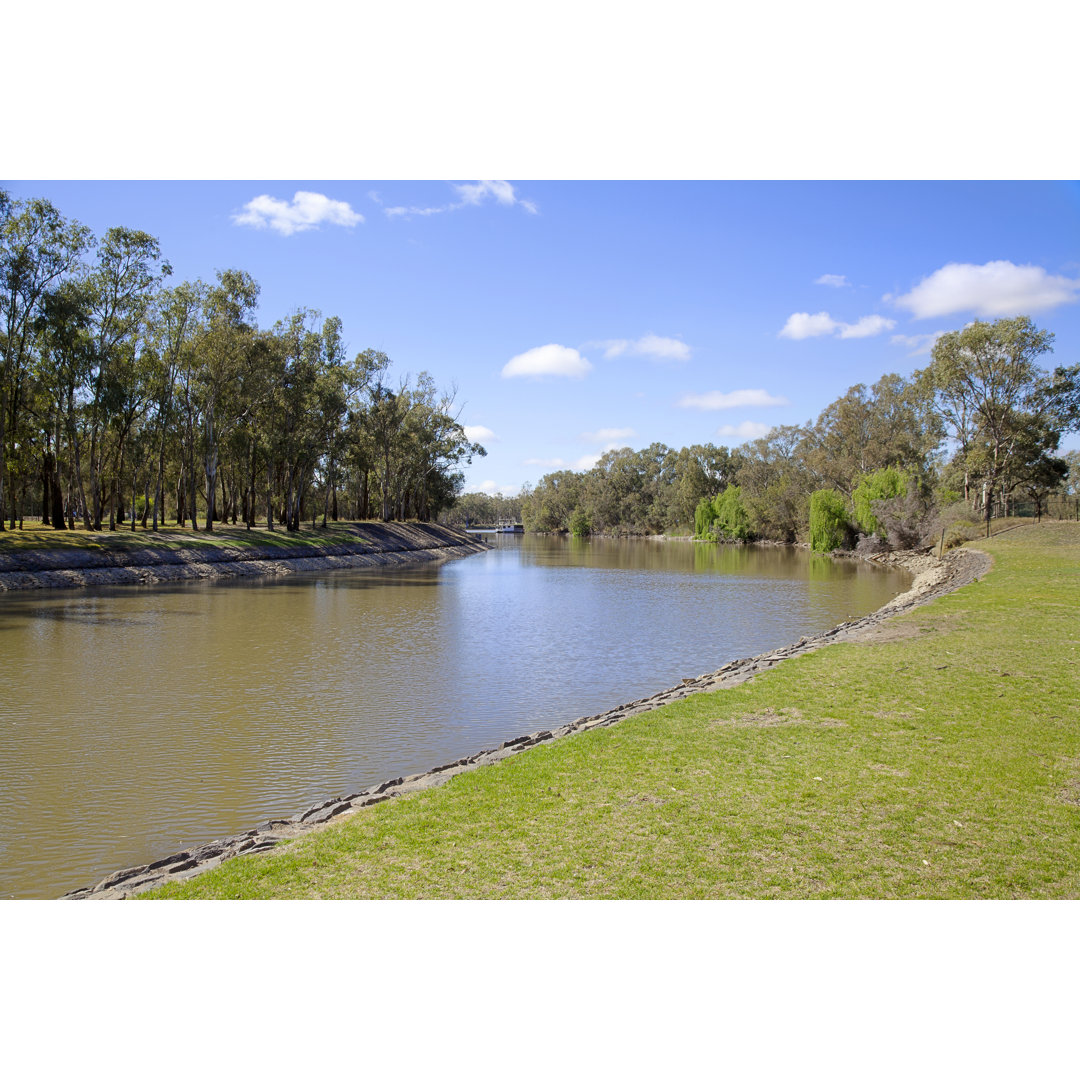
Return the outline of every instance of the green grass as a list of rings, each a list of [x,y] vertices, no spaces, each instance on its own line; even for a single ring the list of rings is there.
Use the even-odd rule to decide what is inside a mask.
[[[193,880],[162,887],[148,897],[201,898],[818,898],[1080,897],[1080,525],[1047,523],[1013,530],[975,545],[993,555],[994,569],[980,581],[890,623],[876,644],[838,644],[785,663],[743,686],[691,698],[458,777],[442,788],[378,805],[262,855],[235,859]]]
[[[310,547],[317,548],[336,544],[366,542],[351,522],[328,522],[326,527],[303,522],[299,531],[290,533],[282,525],[269,532],[263,525],[248,530],[244,527],[215,523],[213,533],[207,533],[201,524],[199,532],[192,532],[190,528],[175,525],[161,526],[156,534],[150,528],[131,530],[130,523],[111,532],[107,527],[98,532],[84,530],[77,526],[75,530],[57,530],[36,522],[26,522],[23,530],[6,528],[0,535],[0,553],[39,550],[129,551],[147,549],[169,550],[226,547],[249,549],[264,547],[283,548]]]

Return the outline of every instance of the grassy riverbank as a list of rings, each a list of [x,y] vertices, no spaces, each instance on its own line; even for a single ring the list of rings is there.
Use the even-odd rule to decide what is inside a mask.
[[[249,530],[242,526],[215,524],[213,532],[197,531],[175,525],[160,526],[158,531],[120,527],[115,530],[87,531],[78,527],[74,530],[56,530],[39,522],[26,522],[23,529],[7,529],[0,534],[0,554],[52,550],[68,551],[121,552],[148,550],[197,550],[212,547],[229,547],[250,550],[261,548],[318,548],[345,543],[365,543],[366,539],[357,523],[328,522],[326,527],[303,522],[299,531],[289,532],[282,525],[270,531],[262,524]]]
[[[839,644],[786,662],[745,685],[697,696],[460,776],[441,788],[371,807],[264,855],[234,859],[199,877],[145,894],[151,897],[371,897],[808,898],[1080,897],[1080,526],[1048,523],[1016,529],[976,545],[992,555],[995,567],[983,580],[884,625],[867,644]]]

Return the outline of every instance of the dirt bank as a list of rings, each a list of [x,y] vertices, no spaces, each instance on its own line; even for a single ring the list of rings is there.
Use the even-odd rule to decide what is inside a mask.
[[[731,662],[718,669],[658,693],[558,727],[503,742],[501,746],[450,762],[419,774],[395,778],[350,795],[328,799],[291,818],[271,820],[242,834],[195,847],[148,864],[118,871],[92,887],[69,892],[63,899],[123,899],[169,881],[193,876],[237,855],[267,850],[283,841],[324,826],[334,818],[395,797],[442,785],[453,776],[495,762],[529,748],[580,731],[611,725],[629,716],[657,708],[693,694],[739,684],[787,659],[839,641],[872,642],[886,620],[963,586],[986,573],[990,566],[990,557],[973,549],[958,549],[940,561],[931,555],[896,553],[872,557],[871,561],[908,570],[916,576],[908,590],[875,612],[776,650]]]
[[[350,526],[348,541],[320,546],[305,544],[288,547],[288,534],[283,534],[281,546],[194,546],[180,549],[141,547],[91,550],[73,548],[0,552],[0,591],[67,588],[286,575],[298,572],[398,565],[466,555],[488,549],[485,543],[459,529],[430,524],[361,523]]]

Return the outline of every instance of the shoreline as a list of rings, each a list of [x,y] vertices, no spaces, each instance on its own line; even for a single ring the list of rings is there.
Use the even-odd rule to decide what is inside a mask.
[[[692,694],[737,685],[789,658],[841,641],[871,641],[882,622],[952,591],[982,576],[990,568],[990,557],[975,549],[960,548],[946,554],[942,561],[929,554],[898,552],[868,557],[867,561],[906,569],[915,575],[908,589],[874,612],[777,649],[729,662],[713,672],[682,681],[680,685],[557,727],[506,741],[501,745],[416,774],[387,780],[349,795],[327,799],[288,819],[275,819],[231,837],[192,847],[153,862],[117,871],[92,886],[70,891],[59,899],[125,899],[169,881],[184,880],[210,869],[235,856],[268,850],[281,842],[323,827],[335,818],[396,797],[438,786],[461,773],[494,763],[529,748],[593,728],[609,726],[629,716],[650,711]]]
[[[349,529],[357,540],[319,546],[305,545],[295,548],[266,545],[250,548],[223,546],[118,549],[110,552],[81,549],[32,549],[21,551],[0,551],[0,593],[31,590],[48,590],[99,586],[150,585],[188,581],[285,576],[296,572],[392,566],[465,556],[490,549],[488,544],[454,527],[417,523],[357,523]]]

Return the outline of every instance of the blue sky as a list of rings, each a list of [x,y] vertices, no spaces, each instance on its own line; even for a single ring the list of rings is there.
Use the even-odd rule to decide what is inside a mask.
[[[513,492],[554,468],[584,468],[612,445],[719,443],[734,446],[774,424],[804,423],[857,382],[872,383],[887,371],[908,375],[927,362],[932,334],[961,327],[972,319],[1024,312],[1057,335],[1052,363],[1076,363],[1080,348],[1080,185],[1074,182],[962,182],[324,181],[4,182],[15,196],[43,195],[100,234],[112,224],[141,228],[157,236],[177,278],[212,278],[216,270],[238,266],[261,283],[260,325],[268,326],[300,305],[341,316],[351,351],[374,347],[390,355],[394,377],[428,370],[442,387],[457,386],[461,420],[489,452],[467,471],[467,488]]]

